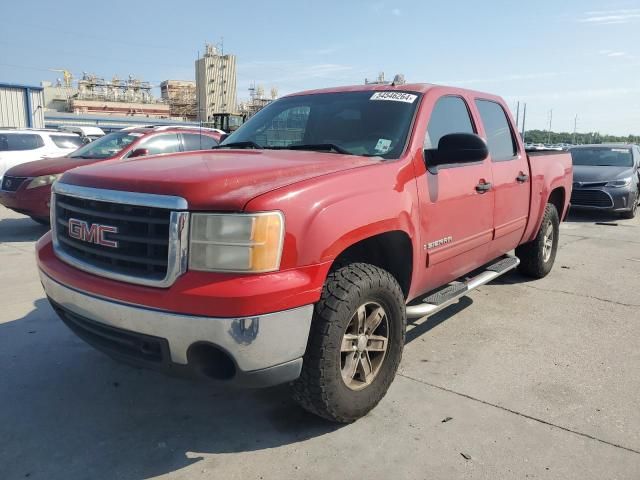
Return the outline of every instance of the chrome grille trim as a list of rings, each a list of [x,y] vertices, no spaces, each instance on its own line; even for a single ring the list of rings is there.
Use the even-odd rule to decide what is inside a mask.
[[[57,182],[53,185],[51,200],[51,226],[53,246],[56,256],[66,263],[85,272],[113,280],[134,284],[162,288],[166,288],[170,286],[183,274],[187,271],[188,255],[189,212],[176,210],[185,210],[188,205],[187,201],[182,197],[119,191],[76,186]],[[62,250],[57,232],[59,225],[56,218],[56,194],[70,196],[88,200],[171,210],[170,216],[167,271],[165,277],[161,279],[147,278],[140,276],[129,275],[96,266],[90,263],[75,257]]]

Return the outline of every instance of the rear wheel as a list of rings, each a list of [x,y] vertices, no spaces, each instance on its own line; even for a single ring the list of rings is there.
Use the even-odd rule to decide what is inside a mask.
[[[367,414],[382,399],[394,378],[402,355],[406,320],[404,296],[400,287],[391,274],[370,264],[354,263],[335,270],[327,278],[320,301],[316,304],[313,322],[300,378],[292,384],[293,396],[302,407],[313,413],[333,421],[345,423],[351,422]]]
[[[557,251],[559,234],[559,216],[555,206],[549,203],[546,206],[541,226],[535,239],[516,248],[515,253],[520,260],[519,271],[525,275],[535,278],[544,278],[552,269]]]

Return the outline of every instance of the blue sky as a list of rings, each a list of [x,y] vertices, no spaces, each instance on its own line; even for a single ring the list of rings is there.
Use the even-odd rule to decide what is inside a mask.
[[[156,84],[165,79],[194,79],[194,60],[206,41],[217,44],[223,36],[225,52],[238,55],[238,96],[245,99],[251,81],[264,85],[267,92],[275,85],[281,94],[309,88],[359,83],[383,70],[389,78],[400,71],[410,81],[452,84],[503,95],[513,108],[517,100],[528,102],[527,128],[547,128],[549,112],[553,108],[553,130],[573,131],[574,116],[578,115],[578,130],[618,134],[640,133],[640,0],[492,1],[333,1],[314,2],[292,1],[175,1],[137,2],[114,0],[107,2],[40,1],[3,3],[2,26],[0,30],[0,82],[38,84],[42,80],[54,81],[58,75],[48,69],[67,68],[77,76],[85,71],[109,78],[115,74],[125,78],[130,73]]]

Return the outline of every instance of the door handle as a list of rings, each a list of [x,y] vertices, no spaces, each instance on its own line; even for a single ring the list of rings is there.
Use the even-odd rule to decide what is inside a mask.
[[[526,174],[522,172],[520,172],[516,179],[518,183],[522,183],[526,182],[529,178],[530,177]]]
[[[482,193],[480,194],[485,193],[491,189],[491,183],[482,181],[481,182],[477,184],[475,188],[477,192]]]

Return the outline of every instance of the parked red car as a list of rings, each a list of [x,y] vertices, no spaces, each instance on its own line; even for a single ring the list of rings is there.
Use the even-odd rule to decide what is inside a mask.
[[[132,128],[111,133],[96,140],[63,157],[35,161],[22,164],[9,169],[4,175],[0,189],[0,204],[19,213],[29,216],[39,223],[47,224],[49,220],[51,184],[67,170],[78,167],[108,160],[119,160],[150,155],[174,153],[185,151],[210,149],[218,144],[224,132],[220,130],[192,127],[169,126]]]
[[[404,346],[406,318],[430,316],[478,287],[515,268],[537,279],[551,272],[558,246],[559,224],[567,212],[572,185],[571,155],[562,151],[528,156],[504,100],[493,95],[450,87],[412,84],[345,87],[300,93],[277,99],[223,141],[217,149],[155,159],[93,165],[68,171],[53,187],[53,229],[36,243],[41,282],[54,309],[77,335],[116,358],[150,367],[253,387],[291,382],[295,399],[305,408],[333,421],[350,422],[364,415],[381,400],[396,374]]]

